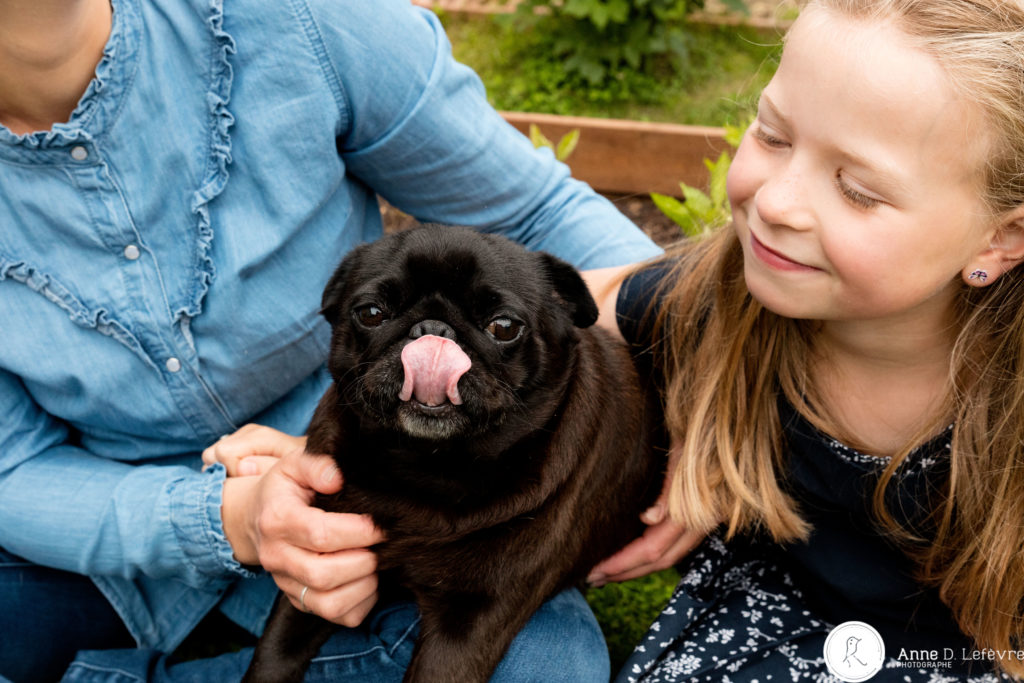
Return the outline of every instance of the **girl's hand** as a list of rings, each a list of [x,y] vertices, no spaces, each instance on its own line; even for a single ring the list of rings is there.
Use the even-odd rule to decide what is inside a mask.
[[[261,476],[234,476],[224,480],[222,515],[225,533],[237,560],[242,564],[259,565],[271,573],[278,586],[295,607],[342,625],[355,626],[362,622],[377,600],[376,556],[368,547],[383,541],[383,536],[368,516],[327,512],[311,505],[316,493],[332,494],[340,491],[343,479],[332,458],[305,453],[295,437],[288,437],[296,447],[271,456],[275,463]]]
[[[616,553],[598,564],[590,573],[587,580],[592,586],[599,587],[610,581],[619,582],[647,575],[673,566],[701,542],[707,534],[688,530],[684,525],[672,521],[667,514],[668,489],[678,451],[674,446],[670,451],[669,465],[661,493],[653,505],[641,514],[641,519],[648,527],[641,536],[628,544]]]
[[[223,436],[215,443],[202,452],[202,460],[205,468],[218,462],[225,466],[228,476],[247,476],[264,474],[286,453],[293,450],[304,450],[306,441],[306,436],[293,436],[265,426],[254,424],[247,424],[232,434]]]

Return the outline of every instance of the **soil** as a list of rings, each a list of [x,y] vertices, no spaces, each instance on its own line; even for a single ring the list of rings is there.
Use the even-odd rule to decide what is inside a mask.
[[[624,214],[647,234],[654,241],[663,247],[675,242],[682,238],[683,234],[680,227],[657,208],[648,195],[605,195]]]
[[[659,245],[665,246],[681,238],[680,228],[660,211],[646,195],[605,195],[618,209],[638,226]],[[381,199],[380,203],[385,232],[394,232],[414,228],[418,223],[414,218],[400,211]]]

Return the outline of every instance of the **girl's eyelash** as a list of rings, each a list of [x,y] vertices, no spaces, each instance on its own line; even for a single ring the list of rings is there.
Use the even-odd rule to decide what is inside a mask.
[[[865,209],[869,209],[873,208],[882,202],[859,192],[850,187],[842,180],[841,173],[837,171],[834,181],[839,192],[849,201],[856,206]]]
[[[762,142],[773,147],[779,147],[788,144],[783,140],[771,135],[765,131],[760,125],[755,123],[755,125],[752,131],[752,135]]]

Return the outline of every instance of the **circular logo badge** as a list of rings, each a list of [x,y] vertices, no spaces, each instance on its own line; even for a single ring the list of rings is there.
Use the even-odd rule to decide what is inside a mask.
[[[853,683],[869,680],[881,669],[885,656],[884,643],[879,633],[871,626],[863,622],[849,621],[836,626],[827,636],[824,647],[824,659],[830,673],[842,681]]]

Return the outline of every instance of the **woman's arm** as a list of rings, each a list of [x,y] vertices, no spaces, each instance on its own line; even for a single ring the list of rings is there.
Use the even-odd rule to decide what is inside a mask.
[[[376,599],[375,557],[367,548],[383,539],[366,516],[327,513],[310,505],[316,492],[331,493],[341,489],[341,476],[331,459],[303,453],[303,438],[278,439],[279,448],[268,443],[277,432],[268,429],[252,446],[254,454],[281,453],[277,463],[262,475],[225,478],[225,468],[218,463],[203,472],[184,466],[137,465],[106,459],[74,445],[68,427],[39,408],[16,376],[0,370],[0,500],[0,546],[35,563],[93,576],[175,578],[202,591],[215,592],[240,575],[250,575],[243,565],[263,564],[297,606],[303,587],[308,586],[305,604],[324,618],[351,626],[361,621]]]
[[[328,72],[338,80],[338,106],[346,125],[337,142],[348,171],[407,213],[425,221],[471,226],[502,234],[535,250],[545,250],[581,268],[595,268],[641,260],[659,254],[659,248],[604,198],[570,175],[569,168],[545,149],[538,150],[491,107],[480,79],[468,68],[452,59],[450,44],[436,15],[410,5],[408,0],[382,0],[371,3],[341,3],[328,0],[307,0],[329,62]]]
[[[38,564],[86,574],[133,578],[141,575],[176,578],[194,587],[210,591],[225,586],[230,579],[247,573],[234,559],[222,531],[220,508],[224,470],[218,467],[204,474],[185,466],[139,466],[104,458],[76,446],[69,426],[42,411],[16,376],[0,370],[0,526],[0,546]]]

